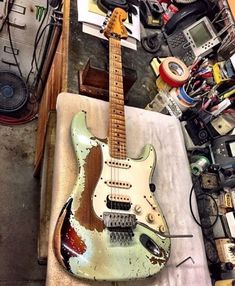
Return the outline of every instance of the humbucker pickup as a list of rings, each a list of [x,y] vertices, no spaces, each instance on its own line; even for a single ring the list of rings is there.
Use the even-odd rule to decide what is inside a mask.
[[[111,228],[135,228],[136,226],[136,222],[137,220],[135,215],[133,214],[118,213],[110,212],[104,212],[103,215],[103,220],[106,227],[110,229]]]
[[[131,202],[130,197],[126,195],[116,194],[111,194],[107,196],[106,206],[110,209],[127,210],[129,210],[131,207]]]

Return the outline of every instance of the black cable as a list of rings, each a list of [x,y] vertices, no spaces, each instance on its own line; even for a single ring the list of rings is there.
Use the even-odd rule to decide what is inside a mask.
[[[38,40],[38,36],[48,13],[49,7],[49,0],[47,0],[46,11],[43,18],[41,23],[40,23],[39,27],[35,36],[34,44],[34,48],[31,62],[31,68],[27,76],[26,83],[28,83],[31,72],[32,72],[35,59],[36,55],[37,44],[36,44]],[[36,69],[38,70],[38,68],[36,65]]]
[[[9,18],[9,15],[10,13],[15,0],[13,0],[10,4],[10,0],[9,3],[9,4],[6,17],[3,22],[2,26],[0,30],[0,34],[1,33],[5,25]]]
[[[193,184],[191,190],[190,189],[189,201],[190,211],[194,220],[198,226],[199,226],[203,229],[208,229],[213,227],[216,223],[219,217],[219,211],[218,206],[216,202],[216,201],[213,196],[207,193],[203,193],[196,195],[196,199],[197,199],[203,196],[207,196],[212,199],[215,204],[216,208],[216,217],[214,222],[210,225],[206,227],[207,226],[202,226],[202,225],[197,219],[194,214],[192,207],[192,194],[195,186],[198,182],[200,177],[198,177]]]
[[[14,4],[15,0],[10,1],[12,2],[9,1],[9,7],[8,5],[7,15],[0,30],[0,32],[2,31],[5,24],[7,23],[7,27],[9,39],[12,52],[17,68],[21,77],[24,77],[22,76],[22,72],[21,70],[18,62],[16,56],[14,49],[11,35],[9,19],[9,16],[12,10],[12,8]]]
[[[11,34],[10,25],[9,21],[7,21],[8,34],[11,48],[14,59],[18,70],[21,77],[23,77],[22,72],[21,70],[18,62],[16,56],[13,45]],[[10,14],[11,10],[12,10],[12,6],[14,5],[14,0],[12,2],[12,4],[9,11],[10,11],[8,14]],[[7,16],[9,17],[9,15]]]
[[[38,37],[37,43],[36,41],[34,48],[35,46],[35,50],[36,50],[41,39],[41,38],[45,32],[47,28],[47,27],[51,26],[55,26],[59,24],[57,23],[50,23],[46,25],[43,29]],[[35,53],[34,60],[36,64],[37,71],[39,71],[38,65],[38,61],[36,57],[36,55]],[[30,73],[29,72],[26,82],[28,82],[29,78],[29,76],[32,70],[33,67],[31,67]],[[33,85],[35,83],[35,79],[37,80],[38,76],[36,76],[33,83],[31,87],[31,90]]]

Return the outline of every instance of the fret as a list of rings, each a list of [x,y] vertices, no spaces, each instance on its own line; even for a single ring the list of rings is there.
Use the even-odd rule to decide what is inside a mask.
[[[119,62],[112,61],[114,62],[112,63],[114,68],[121,69],[122,69],[122,64]]]
[[[111,55],[111,59],[121,63],[121,59],[122,60],[120,55],[114,54],[115,55]]]
[[[118,129],[119,130],[121,131],[119,132],[124,132],[125,134],[125,126],[115,125],[117,124],[113,125],[112,123],[111,128],[112,131],[113,129],[116,133]]]
[[[122,70],[121,69],[113,68],[110,70],[111,75],[112,74],[122,76]]]
[[[125,126],[125,121],[121,119],[112,118],[111,117],[110,122],[120,124],[124,126]]]
[[[118,138],[118,140],[113,139],[115,138],[110,138],[110,141],[108,142],[112,143],[116,143],[118,142],[123,143],[123,146],[125,142],[126,144],[126,139],[124,138]]]
[[[121,52],[120,47],[114,47],[113,45],[112,50],[112,54],[120,56],[121,59]]]
[[[123,89],[119,87],[115,86],[110,86],[110,91],[116,93],[117,93],[121,96],[123,97]]]
[[[113,119],[124,119],[124,117],[120,115],[116,114],[111,114],[111,117],[109,118]],[[123,121],[124,121],[125,120],[123,120]]]
[[[109,120],[109,147],[111,156],[120,159],[126,159],[126,133],[125,122],[124,105],[123,84],[122,69],[121,48],[120,41],[112,38],[110,38],[109,41],[109,92],[110,99]]]
[[[111,134],[109,134],[110,138],[113,139],[118,140],[120,138],[125,139],[126,137],[126,133],[123,134],[111,132]]]
[[[111,79],[110,82],[112,84],[116,87],[120,89],[122,89],[123,85],[123,83],[121,82],[116,81]]]
[[[113,133],[113,132],[125,135],[126,134],[125,130],[122,129],[122,130],[118,128],[111,128],[111,132]]]
[[[114,74],[111,74],[110,77],[111,80],[116,80],[114,81],[121,82],[122,84],[123,81],[122,76]]]
[[[111,120],[110,121],[110,126],[117,126],[119,129],[119,127],[125,129],[125,125],[124,121],[121,121],[113,119]]]
[[[122,105],[121,104],[117,104],[112,101],[111,102],[111,107],[113,112],[116,113],[123,114],[124,113],[124,109]],[[121,110],[121,113],[120,112]]]
[[[118,97],[112,97],[111,99],[111,103],[114,104],[123,106],[123,100],[122,99],[118,99]]]

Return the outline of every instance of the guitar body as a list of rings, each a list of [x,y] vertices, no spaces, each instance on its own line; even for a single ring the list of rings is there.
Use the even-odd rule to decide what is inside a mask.
[[[71,195],[62,209],[56,225],[54,236],[54,246],[56,257],[66,270],[78,277],[95,280],[117,281],[144,278],[155,274],[161,270],[168,260],[170,253],[170,239],[154,233],[152,229],[168,234],[167,224],[149,186],[155,163],[155,152],[153,146],[146,145],[140,158],[120,160],[110,157],[109,148],[106,141],[95,138],[86,127],[84,111],[76,114],[72,122],[71,129],[73,143],[79,166],[79,173]]]

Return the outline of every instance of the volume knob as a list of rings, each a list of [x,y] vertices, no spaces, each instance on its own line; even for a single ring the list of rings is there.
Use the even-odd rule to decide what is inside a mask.
[[[153,223],[155,219],[154,220],[154,215],[151,213],[149,213],[146,218],[149,223]]]
[[[142,211],[142,207],[140,205],[136,205],[134,208],[134,210],[136,214],[140,214]]]

